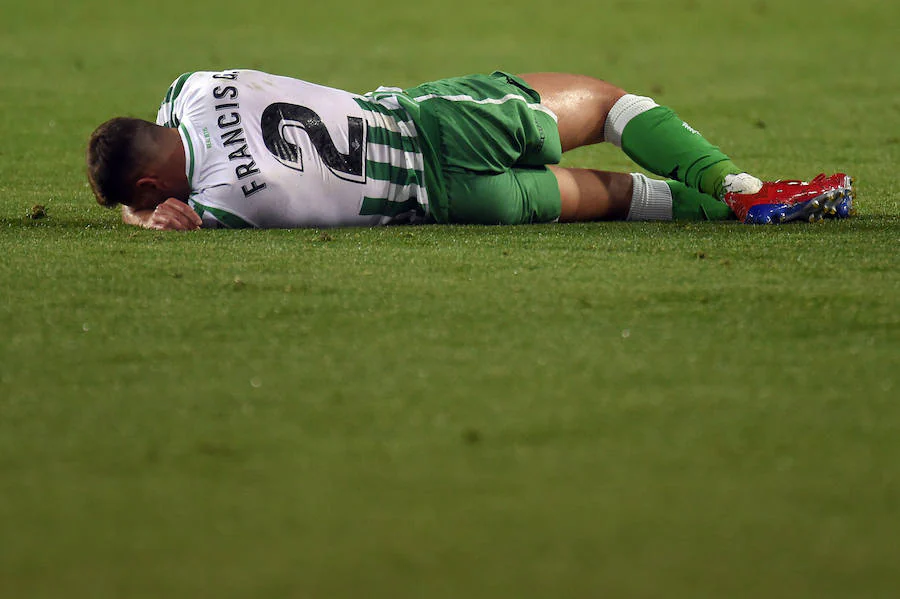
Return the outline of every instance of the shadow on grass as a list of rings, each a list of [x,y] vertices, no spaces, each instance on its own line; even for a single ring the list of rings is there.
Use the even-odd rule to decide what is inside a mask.
[[[117,229],[126,225],[106,219],[92,219],[84,217],[68,218],[58,218],[50,216],[35,219],[25,216],[20,217],[0,217],[0,230],[15,229],[44,229],[75,230],[88,228],[107,229]]]
[[[50,230],[71,231],[88,229],[126,231],[136,231],[140,229],[123,224],[116,220],[104,218],[94,219],[86,217],[76,217],[58,218],[51,216],[39,218],[31,218],[27,216],[19,217],[0,217],[0,231],[13,229],[28,230]],[[900,228],[900,216],[896,215],[867,214],[837,223],[826,222],[825,224],[839,224],[840,228],[826,228],[818,230],[831,232],[842,231],[881,231],[892,228]],[[498,229],[515,229],[519,227],[513,227],[441,225],[419,225],[417,226],[401,226],[380,228],[385,231],[403,231],[408,236],[414,231],[441,229],[464,230],[476,230],[486,232],[498,232]],[[677,222],[656,223],[674,227],[690,224],[692,229],[707,226],[712,227],[723,223],[681,221]],[[785,227],[805,227],[807,223],[791,223]],[[601,226],[605,223],[580,223],[582,225]],[[621,226],[629,223],[620,222],[615,224]],[[327,229],[335,232],[344,230],[340,229]],[[534,230],[540,230],[542,226],[535,226]]]

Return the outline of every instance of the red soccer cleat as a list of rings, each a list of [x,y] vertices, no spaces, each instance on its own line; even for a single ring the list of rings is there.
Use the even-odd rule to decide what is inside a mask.
[[[783,180],[772,182],[765,182],[759,192],[753,194],[727,193],[724,197],[725,202],[742,222],[750,224],[779,224],[801,219],[813,222],[828,218],[846,218],[852,215],[853,209],[852,179],[844,173],[837,173],[827,177],[823,174],[818,175],[811,181]]]

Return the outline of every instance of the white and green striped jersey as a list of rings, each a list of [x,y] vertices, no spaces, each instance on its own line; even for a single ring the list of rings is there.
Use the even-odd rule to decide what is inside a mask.
[[[195,72],[182,75],[171,85],[157,114],[157,124],[178,128],[185,148],[187,176],[193,191],[188,203],[203,217],[205,226],[280,228],[345,226],[365,226],[423,220],[428,213],[428,199],[423,176],[423,158],[414,122],[389,92],[363,96],[294,79],[250,70],[230,70],[221,72]]]

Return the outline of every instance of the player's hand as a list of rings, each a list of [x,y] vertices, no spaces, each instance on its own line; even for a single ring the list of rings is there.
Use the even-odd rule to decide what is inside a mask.
[[[186,231],[199,229],[202,224],[202,218],[185,203],[174,198],[170,198],[157,206],[144,226],[151,229],[166,230],[177,230]]]

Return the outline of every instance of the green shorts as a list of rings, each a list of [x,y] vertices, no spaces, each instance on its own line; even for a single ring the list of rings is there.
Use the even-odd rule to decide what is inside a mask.
[[[431,214],[439,223],[518,224],[553,221],[560,216],[560,192],[555,176],[545,165],[559,163],[562,151],[555,115],[540,103],[540,96],[521,79],[506,73],[496,72],[489,76],[477,75],[440,80],[406,90],[404,94],[413,99],[418,110],[415,120],[419,130],[426,167],[425,175]]]

